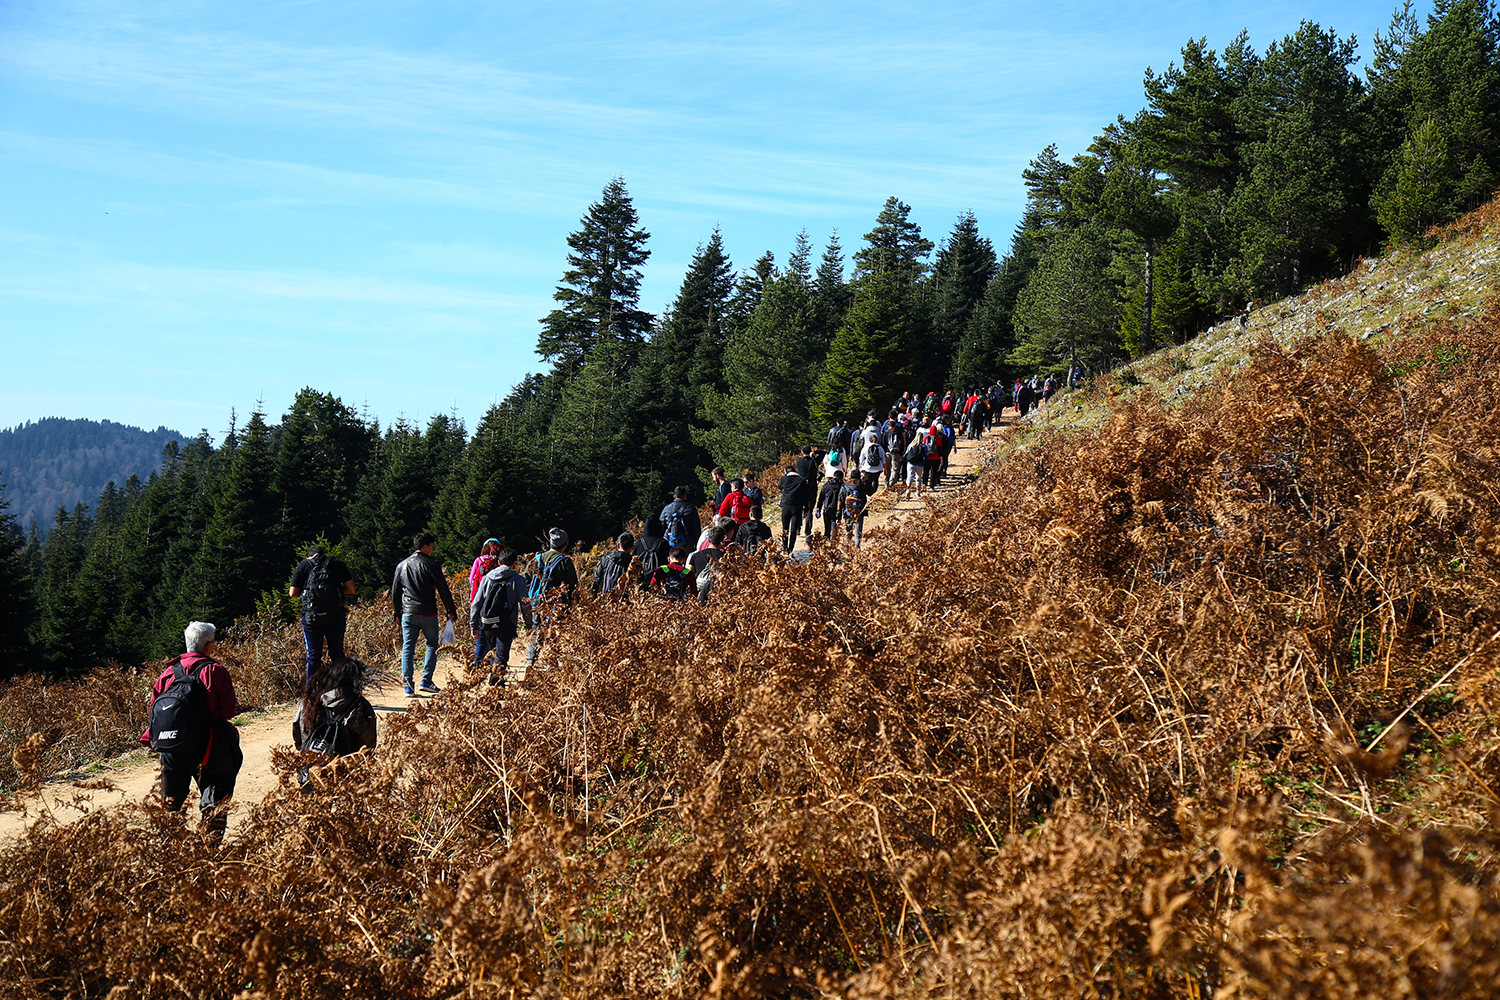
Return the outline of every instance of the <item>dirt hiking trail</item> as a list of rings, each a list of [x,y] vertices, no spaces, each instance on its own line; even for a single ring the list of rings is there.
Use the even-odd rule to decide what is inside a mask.
[[[127,802],[144,802],[158,792],[159,761],[142,748],[44,784],[39,793],[26,796],[21,808],[0,811],[0,840],[13,840],[41,818],[49,816],[64,825],[89,812]],[[231,836],[249,814],[250,807],[291,777],[272,768],[272,748],[291,746],[291,726],[298,706],[290,703],[241,717],[238,722],[244,761],[237,782],[228,830]],[[949,472],[940,486],[920,493],[907,487],[882,488],[871,500],[865,528],[891,528],[923,514],[929,500],[959,492],[971,480],[969,475],[992,450],[999,431],[1014,421],[1009,411],[996,421],[996,427],[978,442],[960,439],[950,457]],[[380,675],[380,686],[365,691],[379,717],[406,711],[409,705],[426,698],[404,698],[398,673],[389,669]],[[435,680],[444,688],[465,669],[452,656],[441,655]],[[525,665],[511,664],[507,679],[512,683],[525,681]],[[195,784],[185,809],[195,812],[197,792]],[[511,658],[525,659],[518,645]]]
[[[142,748],[44,784],[39,795],[28,796],[20,809],[0,811],[0,841],[16,838],[40,818],[48,815],[64,825],[91,811],[127,802],[148,801],[158,791],[159,760]],[[230,835],[249,814],[249,806],[259,802],[283,781],[292,779],[273,768],[270,755],[274,747],[292,748],[291,728],[298,706],[292,702],[264,711],[237,717],[244,761],[238,777],[228,824]],[[389,670],[380,674],[380,684],[365,691],[379,717],[406,711],[409,704],[427,699],[404,697],[399,675]],[[435,678],[441,688],[464,670],[449,654],[440,656]],[[195,783],[184,810],[195,815],[198,790]],[[524,679],[525,666],[511,665],[508,680]],[[515,651],[512,657],[522,659],[522,650]]]

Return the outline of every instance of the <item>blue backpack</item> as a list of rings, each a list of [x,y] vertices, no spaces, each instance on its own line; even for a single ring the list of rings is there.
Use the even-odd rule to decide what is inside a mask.
[[[554,585],[552,581],[553,573],[560,564],[569,557],[560,553],[557,557],[545,563],[538,557],[538,571],[536,576],[532,579],[528,594],[528,601],[534,606],[541,602]]]
[[[688,542],[685,521],[686,510],[680,507],[673,509],[669,507],[663,518],[664,532],[664,539],[669,547],[686,546]]]

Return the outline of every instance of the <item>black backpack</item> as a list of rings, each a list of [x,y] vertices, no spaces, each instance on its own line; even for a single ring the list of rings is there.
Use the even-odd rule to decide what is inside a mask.
[[[362,712],[362,706],[357,706],[341,717],[325,712],[323,719],[304,740],[301,748],[303,752],[318,754],[333,758],[341,757],[352,752],[353,746],[349,725],[356,715]],[[299,784],[306,791],[310,791],[310,768],[314,765],[309,764],[299,769],[297,773]]]
[[[331,559],[325,555],[313,558],[305,594],[310,608],[317,612],[325,612],[343,607],[343,596],[338,581],[334,580],[331,571]]]
[[[151,748],[158,753],[180,755],[201,762],[207,752],[210,732],[207,690],[200,676],[201,670],[187,671],[178,657],[172,661],[173,680],[169,686],[152,701],[149,719],[149,740]]]

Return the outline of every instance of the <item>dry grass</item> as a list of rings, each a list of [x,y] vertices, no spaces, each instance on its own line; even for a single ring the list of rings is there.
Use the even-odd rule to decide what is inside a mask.
[[[1246,368],[1186,405],[1165,409],[1146,393],[1094,431],[1035,435],[914,530],[877,533],[851,562],[724,570],[710,605],[586,600],[548,642],[544,665],[502,703],[493,687],[456,685],[385,727],[380,749],[340,761],[314,797],[283,783],[225,848],[213,849],[151,810],[98,811],[64,829],[41,824],[0,857],[0,977],[12,995],[638,997],[1490,997],[1500,976],[1496,811],[1500,804],[1500,476],[1500,314],[1384,347],[1336,335],[1288,346],[1264,340]]]

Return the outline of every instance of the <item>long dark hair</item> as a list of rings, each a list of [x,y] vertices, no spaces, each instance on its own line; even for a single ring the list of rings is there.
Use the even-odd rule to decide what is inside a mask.
[[[365,664],[357,658],[350,657],[321,665],[313,675],[304,694],[301,709],[302,728],[305,734],[310,734],[316,725],[318,709],[322,698],[327,692],[340,689],[347,690],[357,697],[362,693],[369,680],[369,671]]]

